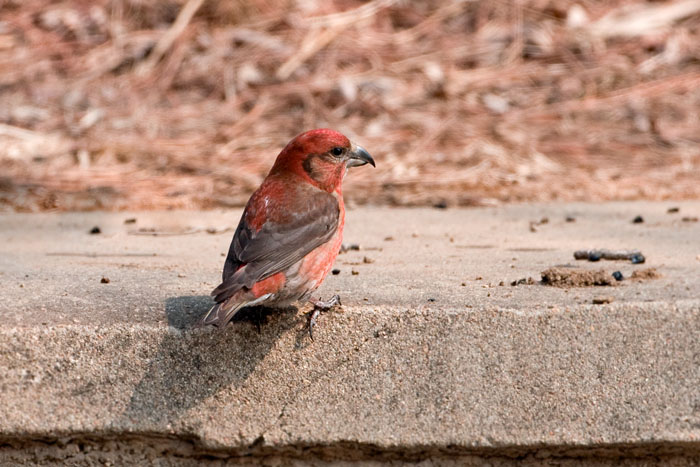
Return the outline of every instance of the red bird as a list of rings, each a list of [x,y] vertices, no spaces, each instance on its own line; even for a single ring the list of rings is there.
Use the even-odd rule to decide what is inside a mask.
[[[352,143],[344,135],[329,129],[316,129],[298,135],[281,151],[268,175],[249,200],[233,237],[223,271],[222,283],[212,292],[216,303],[200,323],[225,326],[238,310],[246,306],[261,305],[274,308],[284,308],[295,302],[308,300],[315,306],[309,322],[309,331],[311,338],[315,321],[320,311],[327,310],[340,301],[337,295],[327,302],[310,299],[311,294],[319,287],[332,267],[341,247],[345,211],[342,194],[342,181],[348,167],[360,166],[368,163],[375,167],[375,162],[366,150]]]

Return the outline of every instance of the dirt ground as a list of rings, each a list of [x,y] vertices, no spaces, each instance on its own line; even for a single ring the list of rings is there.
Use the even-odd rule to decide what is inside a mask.
[[[683,199],[700,197],[700,1],[568,1],[524,0],[517,2],[461,1],[398,2],[394,0],[313,2],[266,0],[219,2],[196,0],[118,0],[78,1],[0,0],[0,211],[240,207],[263,178],[279,150],[294,134],[318,126],[340,130],[372,152],[378,168],[358,169],[346,181],[346,196],[351,203],[401,205],[472,205],[531,200]]]

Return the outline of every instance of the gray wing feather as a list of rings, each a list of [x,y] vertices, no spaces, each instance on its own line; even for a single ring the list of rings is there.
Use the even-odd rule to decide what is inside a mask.
[[[282,223],[267,223],[257,232],[246,224],[243,217],[233,237],[224,269],[223,282],[212,293],[217,303],[225,301],[243,287],[250,288],[257,282],[288,268],[299,261],[311,251],[329,240],[337,230],[339,222],[339,207],[337,199],[331,194],[323,192],[313,196],[305,206],[305,209],[289,216],[291,221]],[[238,269],[241,264],[247,265],[243,268]]]

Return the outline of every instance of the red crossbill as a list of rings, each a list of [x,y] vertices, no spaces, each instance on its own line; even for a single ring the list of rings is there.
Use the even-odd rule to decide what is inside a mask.
[[[248,201],[232,240],[224,266],[222,283],[211,292],[216,303],[202,320],[202,324],[226,325],[240,308],[256,305],[275,308],[284,308],[295,302],[310,301],[315,307],[309,323],[310,336],[319,310],[327,309],[340,301],[337,295],[327,302],[311,299],[311,295],[321,284],[332,267],[341,247],[345,211],[342,193],[342,181],[348,167],[375,163],[367,151],[351,142],[343,135],[330,129],[316,129],[301,134],[291,140],[278,156],[268,175]]]

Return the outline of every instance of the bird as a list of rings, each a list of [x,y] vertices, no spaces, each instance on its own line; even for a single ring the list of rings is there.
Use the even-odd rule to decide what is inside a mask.
[[[225,326],[241,308],[253,306],[283,309],[296,302],[310,302],[314,307],[308,322],[309,337],[313,340],[313,329],[319,314],[340,303],[340,297],[336,295],[326,302],[311,296],[328,274],[341,248],[345,214],[342,190],[342,181],[349,168],[369,164],[376,168],[375,160],[364,148],[352,142],[344,135],[331,129],[324,128],[307,131],[296,136],[282,149],[265,179],[249,199],[233,236],[223,269],[222,282],[211,293],[216,303],[200,321],[200,325]]]

